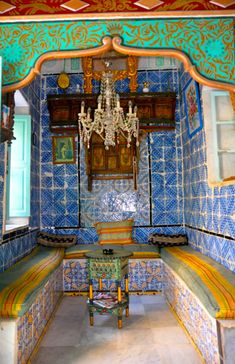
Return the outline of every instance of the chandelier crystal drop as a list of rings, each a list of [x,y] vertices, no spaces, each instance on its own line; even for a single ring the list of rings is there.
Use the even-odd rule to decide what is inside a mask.
[[[98,97],[98,105],[94,112],[94,119],[91,118],[91,111],[90,107],[85,113],[85,102],[82,100],[81,107],[81,111],[78,115],[79,132],[81,139],[88,149],[89,148],[91,139],[94,132],[98,134],[104,140],[105,149],[109,150],[109,147],[114,146],[118,143],[121,134],[127,141],[127,147],[130,147],[133,137],[138,148],[139,144],[139,120],[137,116],[137,107],[132,108],[132,102],[129,100],[129,109],[127,114],[125,116],[123,109],[120,105],[120,96],[115,92],[112,72],[107,70],[102,73],[100,94]]]

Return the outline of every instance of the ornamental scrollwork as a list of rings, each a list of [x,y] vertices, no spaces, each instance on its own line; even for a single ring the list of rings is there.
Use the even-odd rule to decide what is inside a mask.
[[[234,65],[235,61],[234,50],[234,20],[230,18],[192,18],[190,19],[132,19],[115,21],[111,20],[83,21],[69,21],[22,23],[3,23],[0,28],[0,54],[3,58],[3,85],[10,85],[22,81],[28,75],[42,55],[52,52],[65,51],[75,51],[94,48],[101,46],[103,36],[115,36],[120,29],[123,45],[131,47],[137,47],[144,50],[149,49],[180,50],[189,58],[200,74],[209,79],[235,84]]]

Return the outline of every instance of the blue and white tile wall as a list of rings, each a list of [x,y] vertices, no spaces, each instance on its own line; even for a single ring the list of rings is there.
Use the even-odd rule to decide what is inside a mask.
[[[42,139],[41,148],[41,226],[43,230],[78,234],[78,242],[89,243],[95,243],[98,237],[93,227],[94,221],[107,221],[124,219],[133,217],[135,221],[134,237],[137,241],[147,243],[149,232],[170,233],[176,233],[183,232],[182,195],[182,167],[180,139],[175,131],[157,133],[153,133],[151,138],[147,137],[141,141],[138,181],[138,191],[133,190],[133,181],[127,180],[93,181],[92,192],[87,191],[87,182],[84,149],[76,143],[80,159],[73,165],[52,165],[52,135],[49,129],[49,113],[47,107],[47,94],[60,94],[56,81],[57,75],[46,75],[42,77],[41,120],[41,135]],[[150,82],[150,91],[178,91],[179,84],[178,80],[179,74],[177,69],[160,71],[139,72],[138,76],[139,92],[142,92],[144,80]],[[78,84],[82,93],[83,79],[82,74],[71,75],[71,82],[67,93],[76,93]],[[129,92],[129,83],[128,79],[116,82],[116,88],[118,92]],[[93,81],[93,92],[99,92],[99,82]],[[177,99],[177,125],[176,132],[179,128],[179,104]]]
[[[206,147],[205,131],[204,127],[190,139],[188,136],[185,113],[185,107],[183,99],[181,97],[181,131],[183,159],[183,175],[184,197],[184,213],[186,232],[188,234],[189,242],[194,248],[211,257],[235,272],[235,223],[234,219],[235,213],[235,186],[217,187],[213,189],[208,186],[207,178],[208,174],[207,170]],[[182,92],[190,78],[187,73],[181,70],[180,77],[180,83]]]
[[[0,143],[0,237],[2,237],[3,225],[3,216],[4,210],[3,206],[4,196],[4,187],[5,163],[4,164],[5,157],[5,151],[6,143]]]
[[[31,157],[31,206],[30,221],[29,225],[30,229],[21,229],[18,231],[8,234],[4,234],[3,239],[0,245],[0,272],[6,269],[30,252],[36,244],[36,232],[35,228],[39,227],[39,222],[40,214],[39,210],[40,204],[40,187],[39,183],[40,179],[40,168],[39,164],[40,148],[39,138],[40,124],[40,100],[41,78],[39,75],[30,85],[21,90],[25,98],[29,104],[30,112],[32,123],[32,132],[33,136],[32,140]],[[4,198],[3,193],[5,180],[4,173],[4,156],[6,145],[6,143],[0,145],[0,204],[1,236],[2,238],[3,210],[4,212],[3,205]]]
[[[39,211],[40,201],[40,143],[40,115],[41,111],[40,109],[41,105],[40,101],[41,93],[41,76],[37,76],[30,85],[21,90],[29,105],[31,118],[31,133],[32,137],[31,154],[31,197],[30,216],[30,220],[29,224],[31,228],[39,227],[40,215]]]

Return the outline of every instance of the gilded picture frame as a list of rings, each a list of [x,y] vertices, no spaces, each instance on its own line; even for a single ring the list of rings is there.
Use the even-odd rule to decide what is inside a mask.
[[[76,162],[75,147],[75,136],[52,136],[52,148],[53,160],[53,164],[72,164]]]

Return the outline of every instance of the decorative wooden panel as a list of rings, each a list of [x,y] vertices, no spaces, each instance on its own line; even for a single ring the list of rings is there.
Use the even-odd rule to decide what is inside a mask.
[[[173,92],[158,93],[141,93],[143,94],[134,93],[120,94],[120,102],[125,112],[128,111],[128,101],[131,100],[133,105],[137,105],[138,109],[137,114],[140,120],[140,129],[150,132],[165,129],[175,129],[175,112],[176,94]],[[50,128],[52,132],[65,133],[71,133],[69,132],[78,133],[78,114],[81,108],[81,102],[85,100],[86,109],[91,106],[91,116],[93,117],[94,110],[97,106],[97,94],[72,94],[68,95],[48,95],[47,101],[50,114]]]
[[[113,81],[122,80],[129,77],[130,81],[129,87],[131,92],[136,92],[137,86],[138,88],[137,80],[138,58],[134,56],[125,56],[117,53],[113,50],[105,54],[106,55],[102,57],[86,57],[82,58],[82,64],[84,75],[84,89],[85,93],[92,93],[92,80],[96,80],[100,81],[105,68],[103,64],[105,59],[110,62],[110,69],[113,75]]]
[[[119,137],[119,142],[115,146],[111,147],[106,151],[102,138],[98,135],[95,132],[92,137],[92,141],[90,144],[90,148],[86,150],[87,173],[88,177],[88,190],[92,190],[92,179],[119,179],[134,178],[134,188],[137,188],[136,184],[137,166],[137,150],[134,142],[132,142],[130,148],[127,147],[126,141],[124,137]]]

